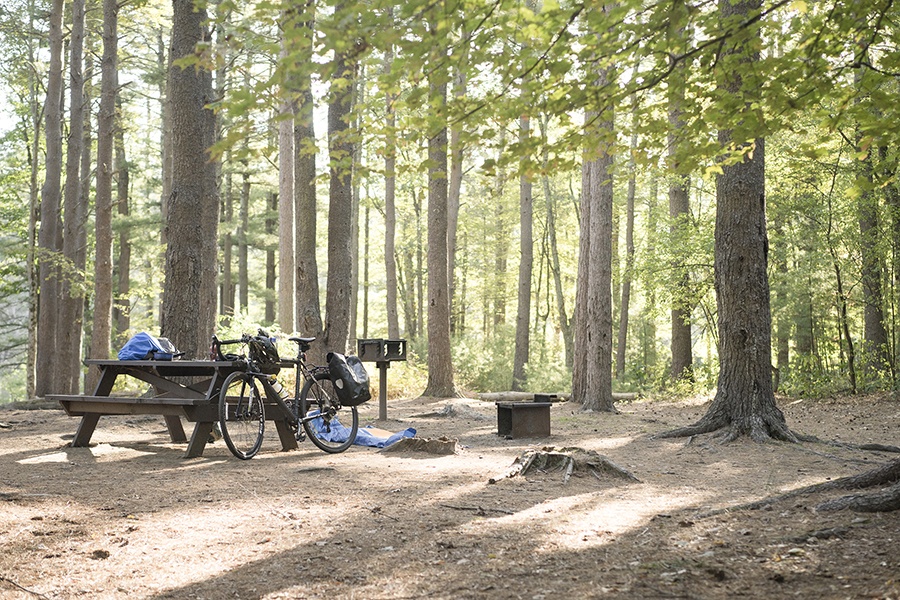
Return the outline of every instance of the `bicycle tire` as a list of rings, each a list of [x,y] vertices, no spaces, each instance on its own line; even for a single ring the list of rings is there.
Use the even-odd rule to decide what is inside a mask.
[[[243,460],[248,460],[257,454],[262,444],[265,425],[265,413],[264,404],[254,377],[246,372],[239,371],[229,374],[222,386],[219,399],[219,417],[222,436],[227,446],[234,456]]]
[[[342,410],[328,372],[319,372],[305,383],[300,395],[300,417],[308,437],[318,448],[328,453],[339,453],[348,449],[355,441],[359,424],[357,407],[346,407]],[[350,424],[346,425],[337,418],[339,414],[349,416]],[[349,413],[344,411],[349,408]]]

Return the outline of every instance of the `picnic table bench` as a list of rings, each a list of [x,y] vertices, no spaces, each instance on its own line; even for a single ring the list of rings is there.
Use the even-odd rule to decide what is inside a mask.
[[[101,416],[150,414],[163,416],[172,442],[179,443],[188,442],[186,458],[201,456],[215,424],[218,420],[218,398],[222,384],[229,374],[246,368],[242,361],[181,360],[168,361],[141,360],[86,359],[84,364],[100,369],[101,375],[92,395],[49,395],[49,399],[58,401],[69,416],[82,417],[71,445],[75,447],[87,447]],[[144,395],[111,395],[119,376],[133,378],[149,384],[150,388]],[[266,418],[274,421],[284,450],[297,448],[297,442],[279,411],[274,409],[266,413]],[[181,418],[196,424],[189,442],[182,426]]]

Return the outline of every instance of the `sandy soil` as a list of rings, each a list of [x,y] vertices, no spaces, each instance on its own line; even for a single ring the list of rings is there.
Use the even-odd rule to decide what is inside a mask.
[[[812,507],[835,494],[786,499],[766,509],[710,512],[871,468],[893,456],[820,444],[720,444],[712,439],[653,440],[651,434],[695,421],[706,409],[701,402],[670,403],[642,401],[619,404],[619,415],[583,414],[567,403],[552,406],[550,438],[509,440],[498,437],[495,405],[476,400],[412,399],[391,401],[388,421],[377,421],[377,403],[364,406],[363,421],[394,432],[413,426],[421,438],[457,438],[458,452],[449,456],[354,447],[342,455],[326,455],[307,442],[298,451],[281,452],[272,429],[261,454],[249,462],[233,458],[221,440],[208,447],[203,458],[183,459],[184,446],[169,443],[161,417],[103,417],[89,449],[67,447],[78,422],[58,410],[0,409],[0,598],[376,598],[525,598],[881,598],[900,598],[900,514],[816,513]],[[792,428],[804,433],[855,443],[898,443],[900,402],[888,396],[781,403]],[[639,483],[578,472],[564,485],[560,471],[499,479],[522,453],[545,446],[576,447],[599,452],[638,477]]]

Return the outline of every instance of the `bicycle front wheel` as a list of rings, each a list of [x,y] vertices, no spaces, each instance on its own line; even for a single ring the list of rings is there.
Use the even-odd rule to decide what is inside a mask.
[[[352,445],[356,438],[359,421],[357,407],[346,407],[342,409],[329,376],[328,372],[319,372],[311,379],[307,380],[300,394],[300,417],[308,437],[320,449],[329,453],[341,453]],[[337,417],[340,410],[340,419]]]
[[[257,454],[262,445],[265,423],[264,404],[254,377],[245,372],[237,371],[227,377],[221,389],[219,400],[219,416],[223,439],[231,452],[240,459],[247,460]]]

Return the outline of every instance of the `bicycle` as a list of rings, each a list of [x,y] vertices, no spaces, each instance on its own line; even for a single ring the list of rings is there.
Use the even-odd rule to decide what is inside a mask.
[[[265,413],[267,404],[260,393],[260,385],[270,406],[277,408],[292,433],[299,442],[307,437],[319,448],[328,453],[339,453],[349,449],[357,435],[359,420],[356,406],[342,407],[331,380],[328,367],[307,365],[306,354],[315,338],[290,337],[298,346],[297,356],[292,359],[279,359],[276,348],[267,334],[261,330],[257,336],[242,335],[241,339],[221,340],[213,335],[210,356],[215,360],[237,360],[245,363],[245,369],[230,373],[222,384],[219,396],[219,420],[222,436],[230,451],[239,459],[247,460],[256,455],[261,448],[265,427]],[[292,398],[276,376],[283,363],[291,364],[297,372],[294,385],[294,394]],[[221,346],[241,344],[248,348],[248,355],[222,354]],[[336,414],[343,408],[349,408],[349,427],[339,422]]]

